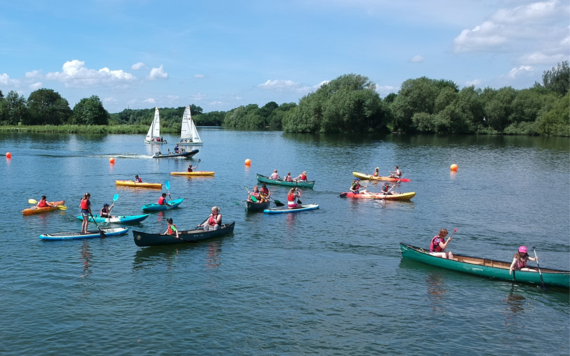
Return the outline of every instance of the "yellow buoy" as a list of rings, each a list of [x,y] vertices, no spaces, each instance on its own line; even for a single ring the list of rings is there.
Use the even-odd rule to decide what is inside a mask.
[[[450,167],[451,171],[457,171],[458,167],[458,165],[456,164],[452,164]]]
[[[251,165],[251,160],[250,159],[246,159],[245,161],[245,165],[247,166]]]
[[[115,159],[114,158],[110,158],[109,162],[111,163],[109,164],[114,164],[115,163]]]

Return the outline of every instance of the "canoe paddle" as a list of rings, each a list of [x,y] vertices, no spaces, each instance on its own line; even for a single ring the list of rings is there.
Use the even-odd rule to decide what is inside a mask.
[[[538,258],[535,249],[534,245],[533,248],[533,250],[535,254],[535,257],[538,269],[541,279],[541,288],[544,290],[546,290],[545,284],[543,278],[538,261]]]
[[[92,213],[90,213],[91,217],[93,220],[93,221],[97,227],[100,233],[100,237],[102,238],[106,238],[106,236],[104,232],[102,230],[98,225],[93,216]]]
[[[257,200],[255,196],[251,195],[251,193],[247,187],[248,186],[244,186],[244,187],[249,194],[251,199],[253,202],[257,202]]]

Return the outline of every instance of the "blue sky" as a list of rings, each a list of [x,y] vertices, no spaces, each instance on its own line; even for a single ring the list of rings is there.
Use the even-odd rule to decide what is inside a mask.
[[[453,80],[461,86],[526,88],[541,79],[543,71],[570,57],[570,8],[568,1],[460,0],[400,0],[210,1],[129,1],[125,0],[39,1],[18,0],[3,3],[0,13],[0,89],[4,94],[13,89],[26,96],[39,87],[57,90],[73,106],[82,98],[98,94],[109,112],[118,112],[126,108],[143,108],[197,105],[208,111],[233,109],[239,105],[292,102],[317,89],[321,83],[349,73],[365,75],[377,84],[377,91],[383,96],[398,89],[404,80],[423,76]]]

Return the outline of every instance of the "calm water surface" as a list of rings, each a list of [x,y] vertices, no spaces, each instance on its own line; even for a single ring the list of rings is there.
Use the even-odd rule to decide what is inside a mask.
[[[570,270],[570,140],[563,138],[463,136],[385,136],[373,137],[296,135],[277,132],[247,132],[201,129],[204,145],[193,160],[151,159],[154,148],[143,143],[143,135],[52,135],[0,134],[0,153],[11,151],[13,159],[1,161],[0,277],[1,283],[0,353],[4,355],[39,354],[82,355],[110,354],[289,355],[312,354],[339,355],[396,354],[569,355],[569,292],[494,281],[444,270],[401,259],[398,241],[426,247],[440,228],[459,229],[449,249],[456,252],[509,261],[519,245],[536,246],[542,266]],[[141,213],[141,205],[157,201],[160,191],[115,187],[114,179],[132,179],[136,173],[151,183],[170,179],[172,198],[186,198],[180,209],[154,214],[131,229],[153,232],[165,231],[168,216],[182,229],[191,228],[205,219],[214,204],[221,208],[225,221],[236,221],[235,234],[221,239],[179,247],[137,248],[131,235],[100,240],[45,242],[38,239],[38,234],[80,230],[78,202],[84,192],[91,192],[94,211],[120,193],[113,213],[128,215]],[[304,169],[317,182],[314,190],[303,191],[302,202],[320,204],[321,210],[290,215],[246,214],[242,201],[256,181],[255,173],[270,174],[274,168],[297,175]],[[396,163],[413,182],[402,184],[399,190],[418,193],[411,202],[382,202],[341,199],[337,195],[350,187],[353,171],[391,170]],[[38,199],[44,193],[52,200],[66,199],[69,210],[28,217],[21,214],[29,198]],[[170,171],[181,171],[201,158],[200,169],[217,171],[215,178],[170,177]],[[271,187],[275,198],[285,200],[285,188]],[[459,172],[450,175],[451,163],[459,164]],[[246,157],[252,160],[251,168],[243,167]],[[379,186],[371,183],[370,190],[379,192]],[[116,157],[116,165],[109,165],[109,157]]]

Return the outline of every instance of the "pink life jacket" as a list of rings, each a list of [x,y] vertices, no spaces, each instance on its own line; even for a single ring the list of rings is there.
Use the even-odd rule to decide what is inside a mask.
[[[432,238],[430,246],[430,252],[442,252],[443,250],[439,245],[440,241],[441,242],[445,243],[445,239],[440,237],[441,236],[437,235]]]

